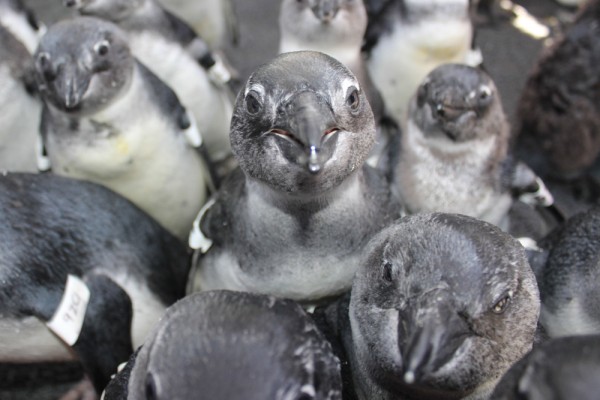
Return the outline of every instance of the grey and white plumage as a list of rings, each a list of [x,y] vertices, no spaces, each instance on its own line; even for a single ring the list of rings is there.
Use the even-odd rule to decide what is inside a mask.
[[[190,295],[169,308],[152,334],[140,350],[107,388],[104,395],[104,400],[167,399],[188,399],[195,398],[264,400],[308,399],[341,400],[341,388],[339,362],[334,356],[328,343],[302,308],[293,301],[242,292],[213,291]]]
[[[375,123],[364,92],[353,74],[338,61],[322,53],[304,51],[283,54],[256,70],[239,94],[234,113],[231,136],[232,148],[241,168],[224,183],[216,197],[215,204],[210,207],[200,222],[202,233],[213,241],[213,245],[200,259],[196,276],[196,289],[230,289],[264,293],[301,300],[314,300],[338,294],[349,288],[363,247],[371,236],[399,213],[383,178],[373,169],[363,165],[372,147],[375,134]]]
[[[174,90],[182,103],[195,118],[209,154],[213,160],[221,160],[231,154],[228,135],[232,109],[232,97],[228,87],[212,83],[208,68],[215,66],[215,60],[208,46],[185,22],[166,10],[155,0],[134,1],[102,0],[74,0],[70,2],[82,15],[94,16],[114,22],[127,33],[128,42],[134,56]],[[200,63],[208,62],[206,70]]]
[[[361,50],[367,25],[367,14],[362,0],[284,0],[281,4],[279,19],[280,36],[279,53],[304,50],[320,51],[333,57],[349,68],[358,79],[366,94],[374,114],[378,129],[374,153],[369,159],[370,165],[377,166],[381,157],[385,156],[390,133],[386,131],[381,131],[385,113],[383,100],[378,90],[375,86],[370,76]]]
[[[0,361],[4,363],[29,363],[80,359],[98,391],[102,390],[119,364],[127,360],[133,350],[132,346],[139,346],[167,307],[183,296],[189,267],[187,248],[151,218],[122,197],[99,185],[48,174],[19,174],[10,173],[0,175],[0,216],[3,222],[0,232]],[[68,274],[76,276],[86,283],[91,293],[81,333],[72,348],[51,332],[45,325],[55,313],[65,289]]]
[[[475,68],[457,64],[447,64],[437,68],[426,77],[411,100],[408,120],[404,126],[397,164],[394,168],[394,186],[407,212],[412,213],[438,211],[465,214],[496,224],[507,230],[511,229],[508,214],[512,204],[514,192],[520,192],[521,198],[529,191],[536,194],[528,200],[531,204],[550,205],[552,197],[541,181],[525,164],[517,162],[509,153],[510,126],[504,113],[498,92],[491,78],[482,71]]]
[[[597,206],[585,212],[575,215],[566,222],[564,226],[552,233],[545,239],[539,243],[544,257],[537,257],[537,262],[532,264],[535,268],[539,284],[542,307],[540,322],[551,337],[600,333],[600,298],[597,290],[600,278],[600,210]]]
[[[509,235],[490,224],[467,216],[436,213],[405,217],[379,233],[368,245],[353,284],[349,310],[351,332],[345,335],[345,345],[359,399],[487,399],[497,381],[508,368],[531,349],[536,329],[540,305],[536,282],[521,245]]]
[[[598,378],[600,374],[600,336],[593,335],[588,336],[568,337],[550,340],[536,347],[525,357],[510,369],[498,384],[489,400],[564,400],[576,399],[581,400],[597,400],[600,389]]]
[[[600,107],[600,95],[598,89],[600,82],[597,72],[598,61],[600,57],[600,1],[592,0],[584,7],[571,25],[555,44],[545,50],[528,78],[519,102],[516,149],[534,170],[543,177],[571,180],[589,172],[597,162],[600,151]]]
[[[32,56],[43,30],[31,12],[27,9],[17,0],[1,0],[0,5],[0,108],[2,112],[0,116],[0,170],[6,170],[28,172],[36,172],[38,168],[37,159],[37,149],[39,138],[39,126],[41,110],[41,103],[36,94],[34,68]]]
[[[481,62],[481,52],[472,49],[473,29],[469,14],[469,0],[391,0],[385,1],[365,0],[369,14],[369,26],[366,33],[365,48],[369,55],[367,65],[377,88],[381,91],[387,110],[393,118],[402,123],[406,118],[409,100],[418,86],[428,73],[438,66],[447,63],[461,63],[478,66]]]
[[[47,103],[42,118],[42,133],[54,173],[101,183],[129,199],[151,215],[179,238],[187,237],[194,218],[206,199],[208,169],[196,147],[200,142],[193,118],[189,115],[169,88],[131,55],[125,36],[119,28],[112,23],[89,17],[81,17],[57,23],[48,29],[35,55],[41,90]]]

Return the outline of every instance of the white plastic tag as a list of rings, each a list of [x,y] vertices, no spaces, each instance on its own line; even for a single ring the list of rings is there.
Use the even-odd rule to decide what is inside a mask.
[[[215,64],[208,70],[208,74],[211,79],[214,82],[218,84],[225,84],[229,82],[232,78],[230,73],[224,63],[220,59],[216,59]]]
[[[74,275],[68,275],[66,286],[64,293],[58,308],[52,318],[46,325],[52,331],[70,346],[76,343],[79,337],[85,316],[90,296],[90,290],[83,281]]]
[[[194,116],[188,113],[188,117],[190,121],[190,126],[184,132],[188,144],[195,148],[202,146],[203,140],[200,132],[198,129]]]
[[[51,168],[51,164],[50,160],[44,153],[43,142],[41,136],[38,136],[36,142],[36,159],[38,171],[43,172],[47,171]]]
[[[190,247],[195,250],[199,250],[203,254],[207,252],[211,248],[213,241],[209,238],[207,238],[201,230],[199,225],[202,218],[207,211],[211,206],[215,204],[215,198],[212,198],[203,206],[195,220],[194,220],[192,229],[190,233],[188,242]]]

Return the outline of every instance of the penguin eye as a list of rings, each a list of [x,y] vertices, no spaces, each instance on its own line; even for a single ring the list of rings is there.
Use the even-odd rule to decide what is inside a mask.
[[[500,300],[492,307],[492,312],[496,314],[502,314],[507,308],[510,302],[511,298],[511,294],[510,292],[506,295]]]
[[[48,82],[52,81],[56,79],[56,72],[51,62],[50,57],[48,53],[43,52],[38,55],[38,69],[42,72],[44,79]]]
[[[346,101],[351,110],[354,111],[358,110],[360,103],[360,98],[359,94],[358,89],[354,88],[352,88],[350,93],[348,96]]]
[[[261,110],[262,106],[258,98],[251,91],[246,97],[245,99],[246,109],[249,114],[254,115],[258,114]]]
[[[382,277],[385,281],[390,283],[393,282],[393,264],[387,261],[383,263],[382,272]]]
[[[146,377],[145,387],[145,391],[146,399],[149,400],[157,400],[158,398],[158,393],[156,383],[154,377],[152,373],[148,373]]]
[[[106,40],[103,40],[99,42],[94,46],[94,50],[98,55],[102,56],[105,56],[109,51],[110,47],[110,43]]]
[[[489,99],[492,95],[492,91],[490,87],[485,85],[483,85],[480,87],[479,94],[479,99],[481,100],[485,100]]]

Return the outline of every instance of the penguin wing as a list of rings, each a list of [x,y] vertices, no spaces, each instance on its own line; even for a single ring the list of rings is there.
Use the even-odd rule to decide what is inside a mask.
[[[537,206],[549,207],[553,204],[554,200],[552,195],[539,176],[532,171],[525,163],[516,160],[511,156],[504,162],[502,173],[505,175],[502,180],[507,184],[514,197],[526,204]]]

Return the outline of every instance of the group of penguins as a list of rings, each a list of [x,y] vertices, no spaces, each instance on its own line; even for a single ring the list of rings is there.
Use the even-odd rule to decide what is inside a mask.
[[[497,89],[474,42],[474,15],[492,25],[514,17],[506,3],[486,0],[280,0],[279,55],[256,68],[245,83],[223,51],[223,41],[237,38],[229,1],[189,1],[199,7],[206,3],[221,16],[202,37],[186,21],[185,2],[149,0],[64,0],[65,18],[47,27],[19,0],[0,0],[0,398],[14,399],[37,379],[72,364],[83,380],[60,399],[200,399],[291,400],[598,399],[600,393],[600,209],[596,204],[600,193],[600,0],[569,4],[577,10],[538,59],[523,90],[515,123],[509,124]]]

